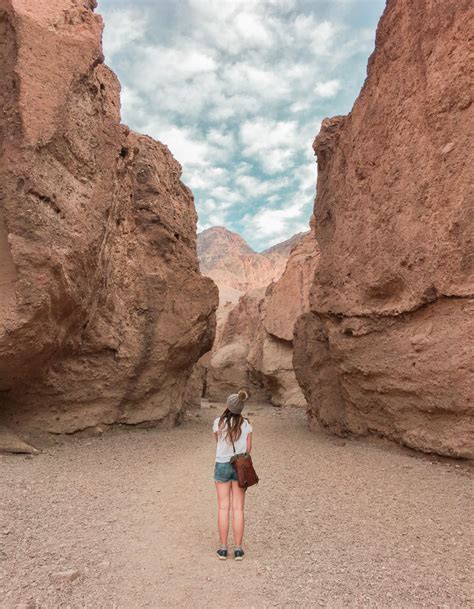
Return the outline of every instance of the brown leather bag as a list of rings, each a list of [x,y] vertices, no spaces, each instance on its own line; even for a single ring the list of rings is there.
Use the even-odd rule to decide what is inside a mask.
[[[236,454],[230,459],[230,462],[236,471],[239,487],[246,489],[247,488],[258,483],[259,479],[254,468],[250,454],[248,452]],[[235,446],[234,451],[235,453]]]

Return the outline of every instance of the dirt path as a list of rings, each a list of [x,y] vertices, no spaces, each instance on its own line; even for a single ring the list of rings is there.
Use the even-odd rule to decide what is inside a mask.
[[[241,563],[218,561],[214,554],[217,542],[215,492],[212,481],[214,447],[209,427],[218,410],[206,408],[175,430],[115,430],[96,438],[65,438],[36,457],[0,456],[0,608],[83,609],[194,608],[239,609],[273,607],[297,608],[328,607],[472,607],[469,558],[472,554],[469,513],[472,502],[472,478],[464,466],[414,456],[409,452],[353,441],[345,442],[307,431],[302,413],[263,406],[249,408],[255,431],[254,461],[262,483],[247,493],[246,559]],[[56,582],[53,574],[73,569],[81,574],[72,582]]]

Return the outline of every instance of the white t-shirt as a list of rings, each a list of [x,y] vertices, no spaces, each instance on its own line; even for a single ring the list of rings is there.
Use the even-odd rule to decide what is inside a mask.
[[[226,439],[226,430],[227,424],[225,424],[218,437],[216,452],[216,462],[221,463],[225,463],[229,462],[234,453],[233,444]],[[247,435],[252,432],[252,425],[244,418],[241,428],[241,435],[239,439],[234,442],[235,450],[235,454],[246,452],[247,444]],[[217,417],[213,423],[213,433],[218,431],[220,417]]]

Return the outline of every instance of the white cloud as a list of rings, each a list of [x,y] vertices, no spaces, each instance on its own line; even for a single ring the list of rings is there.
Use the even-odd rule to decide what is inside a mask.
[[[183,167],[183,179],[195,191],[200,227],[214,223],[238,225],[245,213],[255,222],[256,230],[248,235],[251,241],[266,245],[268,240],[286,237],[306,223],[310,214],[316,179],[316,167],[311,146],[322,116],[348,112],[352,85],[358,80],[345,68],[351,62],[364,78],[365,58],[373,47],[374,29],[365,26],[359,11],[360,26],[355,27],[346,21],[357,3],[353,0],[182,0],[179,4],[172,0],[136,0],[131,6],[124,0],[100,0],[100,11],[105,13],[104,45],[106,58],[117,72],[122,83],[121,99],[124,120],[133,128],[157,138],[167,145]],[[372,4],[379,3],[382,11],[384,0],[371,0]]]
[[[256,119],[243,122],[240,129],[240,137],[244,147],[242,152],[248,157],[252,157],[258,160],[265,171],[272,174],[286,170],[291,166],[295,153],[301,149],[301,136],[298,130],[298,125],[296,121],[274,121],[267,119]]]
[[[221,210],[210,213],[207,217],[207,222],[208,226],[225,226],[227,223],[227,219],[228,217],[225,211]]]
[[[334,97],[341,88],[341,84],[339,80],[331,80],[329,81],[317,83],[315,90],[316,94],[323,98],[327,98]]]
[[[207,167],[192,168],[187,171],[187,182],[192,189],[197,189],[209,191],[216,186],[222,185],[227,183],[229,179],[229,174],[228,170],[222,167],[215,167],[211,166]]]
[[[290,112],[294,113],[303,112],[304,112],[310,109],[310,105],[309,101],[305,101],[303,102],[297,102],[293,103],[290,107]]]
[[[214,128],[209,130],[206,135],[207,141],[219,147],[226,149],[231,150],[234,146],[235,141],[233,132],[227,131],[228,132],[218,130]]]
[[[297,122],[292,120],[290,121],[276,121],[264,118],[257,118],[259,119],[245,121],[242,125],[240,131],[240,137],[249,154],[263,150],[267,150],[273,147],[285,145],[289,143],[293,143],[297,135]]]
[[[267,28],[264,21],[257,15],[247,12],[242,12],[237,14],[234,20],[235,29],[240,38],[245,46],[262,46],[266,47],[270,46],[273,41],[273,37]]]
[[[302,231],[307,229],[309,221],[309,216],[304,208],[304,201],[296,201],[291,204],[283,208],[277,209],[266,207],[262,208],[255,214],[246,216],[245,221],[251,225],[255,238],[271,245],[280,241],[294,233]]]
[[[125,8],[121,9],[115,9],[110,12],[105,23],[103,38],[103,42],[109,61],[115,55],[133,43],[143,38],[146,30],[148,18],[144,11],[136,8]]]
[[[190,128],[184,127],[177,127],[161,121],[156,120],[143,125],[141,130],[147,134],[167,145],[175,158],[182,164],[186,178],[192,178],[195,184],[200,181],[209,185],[214,184],[218,177],[221,181],[226,172],[223,168],[219,168],[218,163],[227,162],[232,154],[232,147],[233,135],[228,135],[214,131],[209,138]],[[200,178],[196,168],[203,172]]]
[[[189,78],[197,74],[213,72],[216,68],[216,62],[211,55],[202,50],[191,47],[189,48],[169,48],[161,46],[150,46],[143,49],[142,61],[148,62],[145,67],[148,71],[148,78],[145,84],[154,85],[160,84],[159,79],[164,78],[167,80],[176,80],[182,82],[184,78]]]
[[[248,196],[253,197],[260,197],[287,187],[290,183],[290,180],[287,176],[279,179],[269,179],[261,180],[249,175],[241,175],[236,178],[235,182],[237,186],[241,187]]]
[[[267,25],[268,21],[262,11],[261,3],[254,0],[233,0],[229,1],[215,0],[190,0],[189,4],[193,13],[194,21],[198,23],[200,27],[195,31],[196,38],[202,42],[211,40],[214,46],[231,55],[236,55],[249,48],[253,49],[261,47],[268,47],[273,39],[272,34]]]
[[[261,102],[260,106],[266,101],[272,101],[286,99],[290,93],[291,89],[291,85],[287,80],[282,78],[278,71],[270,67],[264,67],[243,62],[229,65],[222,74],[226,84],[226,90],[235,95],[243,95],[251,98],[256,95]]]
[[[194,138],[190,130],[171,126],[162,129],[156,128],[152,125],[146,130],[150,135],[164,143],[168,146],[174,156],[184,167],[188,166],[205,165],[209,163],[209,147],[205,142]]]
[[[219,209],[225,209],[236,203],[242,202],[243,196],[238,192],[233,190],[226,186],[217,186],[210,191],[211,196],[219,201]]]

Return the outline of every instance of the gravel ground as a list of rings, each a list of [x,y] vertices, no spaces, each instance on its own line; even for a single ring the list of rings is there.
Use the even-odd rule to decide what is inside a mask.
[[[307,430],[303,413],[293,410],[280,411],[264,405],[248,407],[254,428],[254,462],[262,482],[248,491],[246,511],[245,561],[219,561],[214,553],[217,546],[215,489],[212,480],[214,445],[209,426],[221,407],[211,407],[190,415],[184,425],[172,430],[114,429],[99,437],[63,437],[35,457],[0,455],[0,609],[65,609],[206,608],[215,609],[346,607],[410,608],[415,607],[472,607],[470,509],[473,499],[471,470],[465,464],[425,457],[387,445],[337,439]]]

